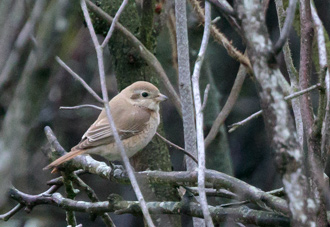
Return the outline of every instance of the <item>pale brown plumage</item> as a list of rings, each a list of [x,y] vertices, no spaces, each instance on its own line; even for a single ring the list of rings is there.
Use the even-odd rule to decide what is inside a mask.
[[[109,102],[112,116],[128,157],[132,156],[148,144],[154,135],[159,123],[159,103],[167,99],[167,97],[161,94],[157,88],[150,83],[142,81],[138,81],[124,89]],[[45,169],[53,168],[81,154],[97,154],[105,157],[111,161],[120,160],[120,154],[116,144],[104,109],[102,111],[97,119],[90,127],[83,136],[81,142],[71,149],[71,151],[49,164]]]

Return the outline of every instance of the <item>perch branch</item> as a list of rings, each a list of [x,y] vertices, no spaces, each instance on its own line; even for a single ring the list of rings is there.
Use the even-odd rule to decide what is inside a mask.
[[[60,207],[64,209],[80,212],[93,213],[98,214],[108,212],[114,212],[117,214],[125,214],[127,213],[141,215],[141,209],[138,202],[134,201],[126,201],[117,195],[112,195],[109,197],[109,201],[99,202],[93,202],[77,201],[65,198],[59,193],[55,193],[51,195],[39,194],[41,195],[28,195],[12,187],[10,194],[12,198],[22,204],[31,206],[32,207],[39,205],[50,205]],[[218,223],[224,222],[229,220],[232,221],[238,221],[245,224],[252,224],[260,226],[287,226],[289,223],[289,218],[279,214],[265,211],[257,211],[244,206],[237,208],[224,208],[220,206],[216,207],[212,206],[208,206],[213,220]],[[202,218],[203,214],[199,204],[187,201],[179,202],[165,201],[167,202],[148,202],[147,205],[150,213],[157,214],[185,214],[190,216]]]

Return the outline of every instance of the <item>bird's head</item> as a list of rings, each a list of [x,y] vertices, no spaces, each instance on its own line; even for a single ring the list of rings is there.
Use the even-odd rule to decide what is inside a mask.
[[[149,109],[149,110],[158,111],[159,107],[159,103],[168,99],[166,96],[160,93],[157,87],[152,84],[148,82],[142,81],[138,81],[127,87],[123,90],[122,90],[121,94],[128,98],[130,103],[137,106]]]

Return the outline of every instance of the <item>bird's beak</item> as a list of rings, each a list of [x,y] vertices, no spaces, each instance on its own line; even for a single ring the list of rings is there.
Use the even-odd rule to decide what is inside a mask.
[[[164,101],[168,99],[168,97],[162,94],[159,94],[155,99],[160,102]]]

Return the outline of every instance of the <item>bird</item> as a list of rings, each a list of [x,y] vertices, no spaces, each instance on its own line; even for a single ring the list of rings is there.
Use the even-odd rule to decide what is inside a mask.
[[[151,140],[155,134],[160,122],[159,103],[168,99],[165,95],[161,94],[158,88],[149,82],[143,81],[137,81],[124,89],[109,101],[111,114],[126,153],[129,158],[145,147]],[[105,111],[104,107],[97,119],[87,130],[82,137],[81,141],[68,152],[48,165],[43,169],[49,169],[54,168],[55,172],[59,165],[79,155],[96,154],[104,157],[110,161],[117,161],[121,160],[120,151],[115,141],[114,136]]]

